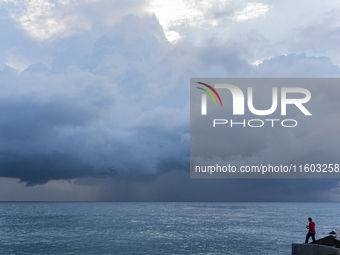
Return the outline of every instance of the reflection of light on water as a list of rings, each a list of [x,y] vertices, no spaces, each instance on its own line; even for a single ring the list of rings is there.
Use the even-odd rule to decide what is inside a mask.
[[[287,213],[304,222],[310,216],[316,219],[318,238],[322,231],[331,231],[338,212],[340,208],[340,204],[332,203],[324,203],[322,207],[315,203],[164,203],[49,203],[30,203],[26,204],[16,203],[8,204],[2,203],[0,207],[0,229],[2,229],[2,244],[6,243],[6,247],[21,247],[28,253],[30,248],[39,253],[39,249],[44,249],[44,253],[71,253],[76,251],[80,254],[88,253],[101,254],[113,254],[117,253],[172,254],[218,254],[225,253],[232,254],[277,255],[290,254],[291,250],[291,243],[296,242],[300,243],[304,242],[306,231],[305,224],[296,222],[287,218]],[[105,250],[109,247],[115,250]]]

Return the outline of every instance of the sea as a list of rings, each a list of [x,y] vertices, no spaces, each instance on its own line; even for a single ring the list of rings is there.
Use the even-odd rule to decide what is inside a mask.
[[[259,203],[255,202],[247,203],[176,202],[172,203],[147,202],[16,202],[0,202],[0,254],[231,254],[286,255],[291,254],[291,243],[303,243],[307,232],[308,217],[312,217],[316,225],[317,238],[325,236],[332,230],[339,228],[340,224],[340,203]]]

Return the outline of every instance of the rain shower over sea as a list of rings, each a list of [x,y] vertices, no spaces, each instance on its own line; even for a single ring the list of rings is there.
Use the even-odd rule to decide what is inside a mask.
[[[0,254],[230,254],[287,255],[291,254],[291,243],[303,243],[306,233],[307,218],[312,217],[316,224],[316,237],[320,238],[332,230],[340,227],[340,203],[185,203],[147,203],[97,202],[0,202]]]

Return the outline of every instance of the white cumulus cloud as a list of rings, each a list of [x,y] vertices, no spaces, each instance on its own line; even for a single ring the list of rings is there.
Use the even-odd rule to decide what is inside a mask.
[[[40,40],[44,40],[54,37],[52,36],[66,37],[84,30],[90,30],[94,22],[102,22],[107,25],[112,25],[120,21],[123,16],[130,13],[138,13],[142,8],[145,0],[137,0],[133,2],[129,1],[124,2],[116,0],[109,1],[103,0],[43,0],[0,0],[0,7],[8,12],[9,16],[23,29],[32,37]]]
[[[218,22],[215,18],[211,17],[207,17],[207,13],[215,9],[219,9],[223,8],[226,4],[228,0],[213,0],[209,1],[181,0],[166,1],[158,0],[152,0],[148,8],[148,11],[155,14],[160,23],[164,30],[167,38],[170,42],[176,42],[182,37],[176,29],[182,26],[187,27],[195,27],[205,25],[216,26]]]
[[[269,5],[258,3],[252,2],[254,3],[248,3],[244,9],[238,12],[236,12],[234,18],[233,16],[233,21],[244,21],[250,19],[255,19],[261,16],[264,16],[269,10]]]

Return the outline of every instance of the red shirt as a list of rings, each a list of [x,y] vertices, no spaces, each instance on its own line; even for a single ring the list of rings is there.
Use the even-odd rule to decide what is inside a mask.
[[[309,232],[314,233],[315,233],[315,224],[312,220],[309,224]]]

